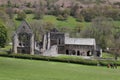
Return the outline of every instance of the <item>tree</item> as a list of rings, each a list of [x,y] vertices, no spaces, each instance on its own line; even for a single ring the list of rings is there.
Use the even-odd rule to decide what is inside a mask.
[[[49,9],[50,9],[52,4],[53,6],[54,4],[57,0],[46,0],[47,5],[46,5],[48,10]]]
[[[43,25],[45,32],[47,32],[54,28],[55,26],[52,22],[48,21],[43,23],[45,24]]]
[[[26,7],[30,7],[29,8],[32,6],[31,2],[27,2],[29,3],[26,3]]]
[[[34,14],[34,19],[38,19],[38,20],[43,18],[44,13],[41,8],[36,8]]]
[[[11,7],[12,5],[11,1],[9,0],[7,2],[7,7]]]
[[[61,6],[58,5],[54,6],[54,8],[53,15],[57,16],[60,15],[60,7]]]
[[[6,10],[6,12],[9,16],[10,19],[12,19],[14,15],[14,13],[12,7],[8,7]]]
[[[70,10],[68,9],[62,9],[64,10],[60,10],[60,12],[58,16],[57,15],[57,19],[62,21],[67,20],[67,19],[70,14]]]
[[[110,52],[114,55],[115,60],[117,60],[120,55],[120,39],[117,39],[116,41],[115,39],[114,46],[111,47],[113,48],[110,48]]]
[[[83,29],[85,26],[83,24],[79,23],[79,25],[78,23],[74,29],[75,32],[80,33]]]
[[[81,22],[85,21],[84,20],[84,17],[83,16],[79,14],[76,18],[76,21]]]
[[[92,21],[92,19],[96,18],[96,15],[97,17],[99,13],[95,11],[97,10],[93,8],[86,8],[88,9],[83,9],[80,13],[84,18],[84,20],[88,22]]]
[[[114,37],[114,45],[110,47],[110,48],[109,52],[113,54],[116,61],[120,55],[120,28],[115,32]]]
[[[113,19],[114,20],[120,20],[120,10],[116,8],[108,8],[108,9],[104,11],[104,15],[105,17],[109,17]]]
[[[14,21],[15,20],[9,19],[9,20],[6,24],[5,22],[6,29],[7,27],[7,31],[8,35],[7,33],[8,39],[7,43],[8,42],[11,42],[11,39],[15,30],[16,30],[17,26]]]
[[[0,20],[4,21],[2,22],[7,22],[9,18],[9,17],[5,12],[4,10],[0,10]]]
[[[71,29],[69,27],[65,26],[61,27],[59,27],[59,31],[62,32],[67,33],[71,33]]]
[[[44,12],[45,8],[45,4],[44,6],[43,2],[40,1],[39,5],[36,5],[35,8],[34,15],[34,19],[42,19],[45,11]]]
[[[104,49],[106,49],[106,47],[110,47],[113,46],[114,35],[113,34],[114,26],[112,21],[113,20],[108,18],[102,17],[98,17],[96,18],[92,21],[92,25],[88,27],[83,31],[81,32],[83,33],[81,33],[83,37],[86,37],[95,38],[98,45]]]
[[[26,13],[22,11],[21,11],[17,13],[17,16],[16,20],[24,20],[26,17]]]
[[[77,3],[73,5],[71,9],[71,15],[75,17],[77,17],[80,12],[79,10],[80,8],[79,3]]]
[[[78,38],[82,36],[80,35],[82,30],[83,30],[85,26],[83,24],[79,23],[75,26],[75,28],[70,31],[72,32],[70,32],[72,37],[75,37]]]
[[[40,41],[42,38],[42,37],[45,33],[45,31],[43,27],[43,23],[39,21],[32,21],[31,24],[30,24],[34,34],[35,34],[35,39],[36,41]]]
[[[7,39],[7,30],[3,23],[1,21],[0,23],[0,47],[4,47],[6,45]]]
[[[57,15],[57,20],[63,21],[67,20],[67,17],[65,17],[61,15],[59,15],[58,17]]]

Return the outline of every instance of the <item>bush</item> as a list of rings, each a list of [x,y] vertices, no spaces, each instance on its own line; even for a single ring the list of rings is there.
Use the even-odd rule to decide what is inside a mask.
[[[83,17],[86,22],[91,22],[92,20],[93,19],[98,16],[98,14],[94,8],[86,8],[88,9],[83,9],[80,13]]]
[[[20,21],[25,19],[26,17],[26,13],[22,11],[23,12],[18,12],[16,20],[20,20]]]
[[[35,9],[34,11],[34,15],[33,19],[38,19],[36,20],[43,19],[44,15],[44,13],[43,9]]]
[[[32,14],[34,12],[32,11],[33,10],[27,9],[23,11],[27,14]]]
[[[106,60],[93,60],[78,58],[74,58],[66,57],[68,58],[61,57],[57,57],[45,56],[35,55],[21,54],[14,54],[0,53],[0,56],[5,57],[10,57],[24,59],[40,60],[49,61],[61,62],[70,63],[81,64],[86,65],[90,65],[97,66],[98,64],[98,63],[102,66],[106,66],[111,63],[114,63],[118,65],[119,67],[120,65],[120,61]]]
[[[81,22],[85,21],[84,20],[84,17],[82,15],[78,15],[80,16],[76,17],[76,21]]]
[[[57,18],[57,20],[64,21],[68,19],[66,18],[61,15],[60,14]]]

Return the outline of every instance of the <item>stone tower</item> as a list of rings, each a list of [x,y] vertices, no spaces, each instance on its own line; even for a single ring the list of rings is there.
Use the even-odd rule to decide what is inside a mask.
[[[30,54],[34,55],[34,35],[32,30],[31,29],[29,24],[24,20],[24,22],[23,20],[21,24],[16,31],[13,36],[13,52],[16,53]]]

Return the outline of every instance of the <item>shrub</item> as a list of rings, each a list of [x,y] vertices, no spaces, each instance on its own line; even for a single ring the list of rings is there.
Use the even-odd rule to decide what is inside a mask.
[[[43,19],[44,14],[44,10],[40,8],[36,8],[34,12],[34,16],[33,19],[38,19],[36,20]]]
[[[97,66],[98,62],[101,66],[106,66],[111,63],[114,63],[118,65],[119,67],[120,65],[120,61],[106,60],[93,60],[78,58],[74,58],[66,57],[68,58],[61,57],[57,57],[45,56],[35,55],[21,54],[14,54],[0,53],[0,56],[5,57],[10,57],[24,59],[40,60],[49,61],[61,62],[70,63],[81,64],[86,65],[90,65]]]
[[[57,20],[64,21],[68,19],[66,18],[61,15],[60,14],[57,18]]]
[[[26,14],[23,10],[22,12],[18,12],[16,20],[20,20],[20,21],[25,19],[26,18]]]
[[[80,16],[76,17],[76,21],[81,22],[85,21],[84,20],[84,17],[82,15],[78,15]]]
[[[27,14],[32,14],[34,12],[32,11],[33,10],[27,9],[23,11]]]

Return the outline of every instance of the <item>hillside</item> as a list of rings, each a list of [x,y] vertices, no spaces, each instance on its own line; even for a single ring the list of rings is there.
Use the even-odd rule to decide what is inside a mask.
[[[89,3],[94,2],[92,3],[96,2],[100,1],[98,2],[102,1],[106,3],[111,3],[120,2],[120,0],[73,0],[75,1],[71,0],[49,0],[52,1],[58,1],[56,3],[61,5],[62,4],[64,3],[66,6],[71,4],[69,3],[78,2],[82,2],[80,3],[87,2]],[[32,3],[37,2],[37,3],[41,0],[10,0],[12,2],[10,3],[22,4],[26,2],[31,2]],[[0,0],[0,5],[3,4],[7,4],[8,0]],[[40,1],[47,2],[42,0]]]

